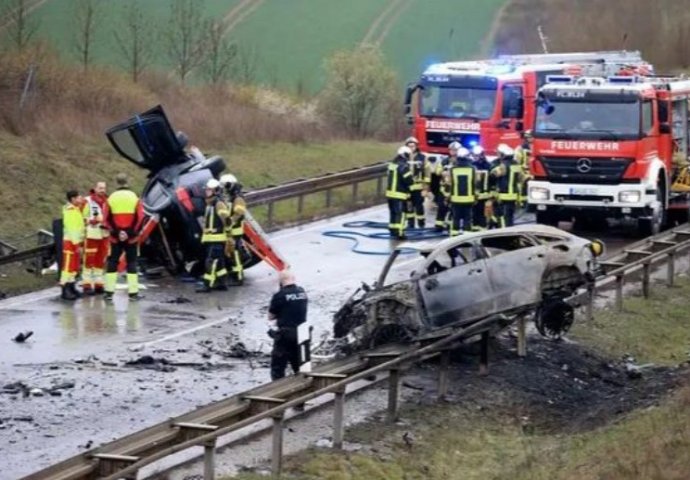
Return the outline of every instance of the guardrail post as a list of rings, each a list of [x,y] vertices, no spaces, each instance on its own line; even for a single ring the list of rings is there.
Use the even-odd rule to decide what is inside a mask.
[[[392,423],[398,420],[399,412],[399,401],[400,379],[400,371],[398,368],[390,369],[389,376],[388,407],[387,414],[387,420]]]
[[[326,208],[330,208],[332,204],[332,189],[328,188],[325,192],[326,204]]]
[[[352,184],[352,202],[354,205],[357,201],[358,193],[358,186],[359,186],[358,182],[356,182]]]
[[[650,263],[646,261],[643,265],[642,291],[644,298],[648,298],[650,294]]]
[[[595,283],[590,283],[587,287],[587,295],[586,314],[586,318],[588,322],[592,322],[594,317],[594,309],[595,287]]]
[[[273,224],[274,208],[274,202],[269,202],[267,208],[267,226],[269,227]]]
[[[297,212],[300,217],[303,215],[304,207],[304,195],[299,195],[297,201]]]
[[[204,480],[215,480],[215,461],[216,443],[216,439],[208,441],[204,445]]]
[[[615,276],[616,288],[615,298],[616,308],[619,312],[623,312],[623,294],[624,276],[621,274]]]
[[[272,478],[277,479],[281,478],[282,468],[283,444],[283,421],[284,415],[282,412],[273,416],[272,456],[271,469],[272,474]]]
[[[667,267],[667,286],[671,288],[674,284],[675,270],[675,252],[671,252],[668,254]]]
[[[344,436],[344,417],[345,395],[346,397],[345,388],[335,391],[334,406],[333,440],[333,449],[342,449]]]
[[[489,344],[489,333],[490,332],[486,331],[481,333],[480,352],[480,358],[479,375],[488,375]]]
[[[449,372],[450,356],[450,350],[445,349],[441,352],[439,369],[438,386],[438,399],[442,401],[446,398],[448,389]]]
[[[525,357],[527,352],[526,326],[527,321],[525,316],[521,315],[518,319],[517,324],[517,353],[519,357]]]
[[[377,180],[376,192],[377,198],[378,198],[382,197],[383,191],[383,177],[378,177]]]

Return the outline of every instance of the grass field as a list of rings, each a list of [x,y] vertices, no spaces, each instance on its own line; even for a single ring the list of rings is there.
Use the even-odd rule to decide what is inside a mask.
[[[479,55],[482,42],[489,32],[495,15],[506,0],[350,0],[253,0],[200,0],[207,16],[223,19],[239,5],[243,7],[227,21],[233,26],[227,34],[246,50],[255,52],[257,82],[292,91],[300,90],[313,93],[320,89],[324,81],[322,64],[336,50],[352,48],[366,38],[375,43],[380,42],[389,62],[398,72],[401,83],[414,80],[425,66],[434,61],[469,58]],[[48,0],[32,13],[39,23],[38,36],[46,40],[66,57],[74,58],[74,0]],[[121,25],[125,1],[98,0],[103,13],[94,46],[94,59],[98,64],[122,65],[119,52],[113,41],[113,31]],[[166,26],[171,0],[139,0],[147,16],[161,29]],[[169,63],[160,51],[156,63],[159,68],[167,68]]]

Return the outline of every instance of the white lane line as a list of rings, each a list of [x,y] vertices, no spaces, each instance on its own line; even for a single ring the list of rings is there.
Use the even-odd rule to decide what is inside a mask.
[[[170,340],[193,333],[208,328],[212,327],[219,324],[228,322],[228,318],[224,318],[222,319],[214,320],[198,325],[194,327],[183,330],[161,337],[157,339],[143,342],[132,342],[133,345],[137,345],[139,347],[146,347],[160,343]]]

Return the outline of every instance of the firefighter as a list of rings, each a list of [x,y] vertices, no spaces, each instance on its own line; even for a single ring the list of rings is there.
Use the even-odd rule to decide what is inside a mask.
[[[214,290],[227,290],[226,278],[228,274],[225,259],[225,248],[228,240],[227,229],[227,223],[230,216],[230,210],[222,199],[221,184],[216,178],[210,178],[205,185],[205,196],[206,206],[203,221],[203,231],[201,241],[205,248],[206,255],[205,266],[205,273],[203,277],[203,285],[196,290],[200,293],[206,293]]]
[[[403,146],[398,149],[396,158],[388,164],[386,198],[387,196],[389,211],[389,230],[392,238],[400,239],[404,239],[405,223],[405,207],[410,195],[410,186],[413,182],[412,173],[409,168],[409,160],[412,152],[408,146]]]
[[[434,227],[436,231],[443,231],[445,228],[445,220],[446,210],[445,199],[442,190],[442,183],[444,167],[448,162],[446,157],[440,160],[437,155],[427,155],[426,182],[436,208],[436,215]]]
[[[69,301],[73,301],[81,297],[81,293],[76,288],[76,279],[80,264],[80,251],[85,233],[84,220],[82,215],[83,199],[76,190],[71,190],[66,193],[67,203],[63,206],[62,213],[63,232],[62,251],[62,267],[60,276],[61,294],[61,298]]]
[[[83,292],[88,295],[103,294],[104,290],[103,276],[109,248],[109,236],[104,224],[104,218],[103,214],[107,200],[106,187],[106,182],[98,182],[86,198],[83,210],[83,214],[86,225],[86,235],[84,249],[84,264],[82,276],[82,284]]]
[[[300,325],[306,322],[307,317],[308,299],[305,290],[296,284],[294,275],[290,271],[284,270],[279,273],[280,290],[272,297],[269,307],[268,314],[270,327],[268,334],[274,341],[271,357],[271,379],[275,381],[284,377],[288,362],[295,374],[299,372],[301,360],[300,355],[300,349],[297,330]]]
[[[449,197],[452,221],[450,229],[450,236],[456,236],[472,229],[472,214],[475,201],[475,192],[476,174],[475,169],[469,157],[470,153],[467,149],[462,147],[458,149],[457,157],[449,172],[450,188],[450,197]]]
[[[490,172],[495,198],[497,198],[496,213],[500,227],[514,226],[514,217],[517,204],[519,200],[519,195],[521,183],[521,168],[514,158],[514,150],[505,144],[500,144],[497,150],[499,154],[497,164]]]
[[[425,156],[418,148],[418,140],[414,137],[410,137],[405,141],[405,145],[410,148],[411,152],[410,161],[410,170],[412,173],[412,183],[410,186],[410,198],[407,204],[407,208],[408,215],[407,219],[409,228],[425,228],[424,198],[425,166],[426,160]]]
[[[522,179],[520,189],[519,203],[522,205],[527,199],[527,191],[528,181],[531,179],[529,167],[529,162],[531,155],[531,146],[533,138],[531,130],[521,132],[522,143],[515,150],[514,159],[520,165],[522,172]]]
[[[226,229],[228,236],[225,251],[225,255],[230,261],[232,275],[231,276],[230,285],[235,286],[240,286],[243,284],[244,276],[242,256],[243,248],[242,240],[244,235],[244,226],[246,210],[246,203],[242,195],[242,186],[234,175],[230,174],[221,175],[220,181],[224,194],[224,199],[229,209],[230,216],[228,220]]]
[[[125,254],[129,298],[133,300],[140,300],[137,269],[138,245],[138,236],[144,220],[144,212],[142,203],[137,194],[128,187],[128,177],[124,174],[118,174],[116,178],[118,189],[108,197],[104,210],[104,225],[109,230],[110,250],[106,265],[105,286],[105,294],[104,298],[108,301],[112,300],[117,281],[117,270],[119,261],[123,253]]]
[[[439,178],[438,183],[438,195],[435,199],[437,206],[437,211],[435,223],[435,230],[440,233],[448,228],[448,220],[450,213],[449,203],[450,191],[450,170],[457,160],[458,152],[461,147],[460,142],[452,142],[449,146],[449,155],[439,162],[436,168],[436,174]]]
[[[491,169],[491,164],[488,160],[481,146],[477,145],[472,148],[472,159],[476,174],[476,202],[473,209],[473,230],[480,231],[488,228],[489,222],[493,216],[493,208],[491,200],[491,192],[489,186],[489,173]]]

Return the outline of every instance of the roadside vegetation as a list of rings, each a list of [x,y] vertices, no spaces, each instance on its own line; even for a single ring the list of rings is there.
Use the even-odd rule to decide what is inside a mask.
[[[570,338],[580,344],[571,358],[585,358],[585,370],[604,369],[590,377],[589,383],[612,367],[597,365],[606,357],[613,365],[623,357],[634,357],[639,364],[652,363],[661,367],[659,375],[678,375],[671,385],[654,384],[654,368],[642,368],[642,376],[651,380],[649,400],[636,404],[623,399],[624,393],[604,394],[564,409],[557,398],[563,391],[553,393],[555,405],[525,401],[521,378],[511,381],[517,390],[506,389],[492,374],[480,381],[474,381],[472,372],[460,372],[453,387],[461,397],[447,403],[408,405],[401,415],[402,422],[391,426],[376,420],[353,427],[346,435],[347,441],[360,446],[358,451],[336,453],[326,450],[313,449],[288,458],[288,478],[299,480],[453,480],[492,479],[543,480],[652,479],[685,480],[690,469],[690,458],[686,453],[690,445],[690,379],[686,369],[676,371],[675,366],[687,363],[690,346],[687,315],[683,311],[690,293],[690,279],[681,276],[675,288],[655,287],[649,300],[635,297],[625,299],[625,312],[618,313],[608,309],[598,310],[592,323],[579,322]],[[529,355],[538,356],[537,363],[550,362],[565,345],[544,352],[533,343]],[[529,384],[534,391],[551,388],[549,378],[562,374],[560,360],[555,360],[555,369],[546,378],[537,372],[541,386]],[[519,362],[513,357],[507,361],[516,364],[515,369],[530,369],[535,365]],[[638,379],[622,388],[627,392],[640,386],[646,380]],[[262,477],[242,473],[235,480],[254,480]],[[621,378],[604,380],[618,384]],[[486,392],[472,394],[469,389]]]

